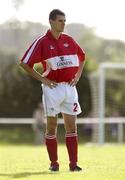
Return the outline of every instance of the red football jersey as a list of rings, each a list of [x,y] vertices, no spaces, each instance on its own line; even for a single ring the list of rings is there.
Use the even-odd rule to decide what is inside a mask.
[[[51,80],[58,82],[68,82],[72,80],[77,72],[79,67],[79,61],[84,61],[85,59],[85,53],[80,47],[73,39],[73,38],[63,33],[60,35],[59,39],[55,39],[51,33],[49,29],[45,36],[37,38],[29,48],[24,55],[21,61],[22,61],[27,64],[32,68],[35,63],[42,63],[44,72],[43,71],[43,75]]]

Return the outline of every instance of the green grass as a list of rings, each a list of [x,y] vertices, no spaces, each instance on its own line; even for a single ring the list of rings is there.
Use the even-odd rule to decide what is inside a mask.
[[[65,145],[59,145],[59,152],[60,172],[53,173],[48,170],[49,162],[45,146],[42,147],[38,146],[29,146],[23,145],[19,146],[15,145],[0,145],[0,180],[9,180],[13,179],[20,180],[45,180],[43,179],[52,180],[70,180],[68,179],[77,180],[125,180],[125,145],[105,145],[100,147],[95,145],[87,145],[79,144],[79,165],[84,168],[84,172],[69,172],[68,167],[68,160],[67,151]]]

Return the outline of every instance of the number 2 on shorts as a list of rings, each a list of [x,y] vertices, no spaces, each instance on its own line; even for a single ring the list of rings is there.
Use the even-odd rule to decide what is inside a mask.
[[[76,112],[77,112],[77,109],[78,105],[79,104],[75,103],[72,105],[74,106],[73,111]]]

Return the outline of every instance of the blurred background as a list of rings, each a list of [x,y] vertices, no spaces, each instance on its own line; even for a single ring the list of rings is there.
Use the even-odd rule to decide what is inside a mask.
[[[51,10],[57,7],[66,13],[67,21],[65,32],[72,36],[79,43],[81,47],[85,49],[86,55],[86,62],[84,71],[80,80],[77,86],[79,95],[79,101],[82,108],[82,112],[79,116],[78,127],[79,139],[81,143],[92,142],[99,142],[99,137],[101,137],[100,142],[116,142],[123,143],[125,140],[124,122],[125,110],[125,84],[124,80],[125,70],[125,25],[124,20],[125,12],[123,8],[125,4],[123,0],[110,1],[106,0],[77,0],[77,2],[71,3],[71,1],[63,0],[61,3],[56,0],[51,1],[31,0],[5,0],[1,2],[0,11],[0,143],[30,144],[34,143],[35,132],[32,126],[34,119],[33,114],[42,97],[41,90],[41,84],[26,74],[18,65],[19,61],[28,47],[38,35],[43,35],[49,27],[48,19],[48,15]],[[58,137],[63,144],[65,135],[63,124],[60,121],[58,128]],[[41,71],[41,67],[38,64],[35,68]]]

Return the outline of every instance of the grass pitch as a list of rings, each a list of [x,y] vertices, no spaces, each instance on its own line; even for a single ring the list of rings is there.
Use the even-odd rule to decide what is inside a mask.
[[[100,147],[95,145],[87,145],[79,144],[79,165],[85,169],[81,172],[69,172],[68,167],[68,158],[67,151],[65,145],[59,145],[59,153],[60,171],[53,173],[48,170],[49,164],[48,156],[46,150],[45,146],[42,147],[38,146],[30,146],[22,145],[24,146],[12,145],[0,145],[0,180],[9,180],[13,179],[20,180],[45,180],[43,179],[50,180],[70,180],[68,179],[75,180],[125,180],[125,145],[105,145]]]

